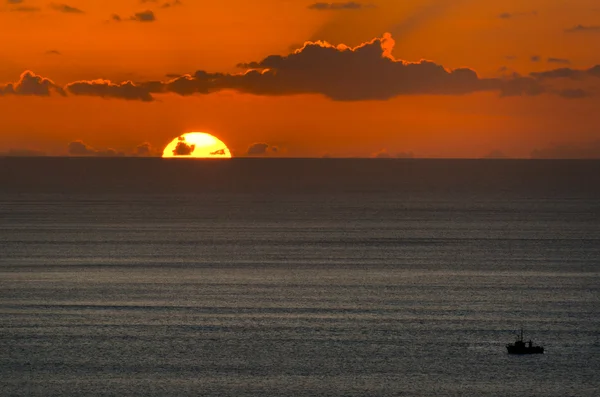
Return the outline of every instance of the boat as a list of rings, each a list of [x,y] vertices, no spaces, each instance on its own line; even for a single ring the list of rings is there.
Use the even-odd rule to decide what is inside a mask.
[[[516,354],[520,355],[529,354],[543,354],[545,349],[541,346],[534,346],[530,339],[527,343],[523,339],[523,330],[521,327],[519,338],[512,344],[507,344],[506,347],[508,351],[508,354]]]

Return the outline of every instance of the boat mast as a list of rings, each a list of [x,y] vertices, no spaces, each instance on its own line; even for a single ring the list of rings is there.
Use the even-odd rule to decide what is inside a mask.
[[[523,329],[521,326],[520,335],[520,340],[522,343],[523,339]]]

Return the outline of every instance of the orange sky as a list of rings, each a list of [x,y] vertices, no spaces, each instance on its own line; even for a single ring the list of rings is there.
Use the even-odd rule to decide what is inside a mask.
[[[184,131],[208,131],[225,141],[235,156],[244,156],[252,145],[260,141],[279,149],[264,154],[282,156],[352,156],[367,157],[383,153],[393,156],[411,153],[418,157],[483,157],[493,152],[511,157],[600,157],[600,68],[592,69],[600,63],[600,4],[595,0],[522,0],[518,1],[424,0],[319,3],[299,0],[229,0],[224,2],[123,0],[49,2],[34,0],[2,0],[0,7],[0,29],[3,38],[0,54],[0,152],[24,153],[33,150],[53,155],[66,155],[69,142],[81,141],[90,147],[90,153],[106,153],[107,147],[131,155],[141,143],[148,142],[156,153]],[[351,50],[319,44],[300,49],[304,42],[319,40],[358,48]],[[564,67],[567,77],[543,73]],[[426,59],[445,68],[437,69],[429,63],[404,64]],[[187,74],[193,76],[169,85],[168,80]],[[261,71],[240,77],[249,67]],[[193,91],[180,96],[182,87]],[[20,81],[22,72],[33,72]],[[120,84],[131,79],[131,87]]]

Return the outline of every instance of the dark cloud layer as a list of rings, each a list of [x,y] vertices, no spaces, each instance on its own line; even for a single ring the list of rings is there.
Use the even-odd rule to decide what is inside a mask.
[[[64,13],[78,14],[82,14],[85,12],[75,7],[69,6],[71,5],[63,4],[51,3],[50,6],[53,10]]]
[[[77,141],[70,142],[67,147],[68,153],[71,156],[81,157],[88,156],[109,157],[124,156],[124,153],[116,151],[115,149],[110,148],[103,150],[99,150],[92,147],[86,144],[80,140],[75,140]]]
[[[15,157],[40,157],[47,156],[46,152],[34,149],[23,148],[18,148],[14,149],[10,149],[6,152],[0,152],[0,157],[2,156]]]
[[[577,80],[583,79],[587,77],[591,77],[600,78],[600,65],[597,65],[591,68],[582,70],[578,69],[566,68],[555,69],[547,71],[530,73],[530,76],[540,80],[553,79],[563,78]]]
[[[600,33],[600,25],[583,25],[579,24],[571,28],[565,29],[566,34],[567,33]]]
[[[510,96],[552,94],[571,99],[588,96],[589,84],[583,85],[586,79],[600,77],[600,65],[584,70],[564,68],[532,73],[527,76],[508,74],[500,78],[480,78],[474,70],[468,68],[448,69],[431,61],[408,62],[394,57],[392,53],[395,42],[389,34],[380,37],[353,48],[342,45],[336,46],[323,42],[307,42],[303,47],[285,55],[271,55],[259,61],[238,64],[244,71],[236,74],[212,73],[200,70],[192,74],[179,76],[166,81],[127,82],[117,83],[105,80],[77,81],[66,85],[64,89],[55,85],[51,80],[40,77],[29,71],[24,73],[19,82],[0,87],[0,94],[33,95],[49,95],[52,91],[71,94],[145,101],[152,101],[154,94],[172,93],[180,95],[207,94],[224,90],[230,90],[257,95],[276,96],[303,94],[320,94],[337,101],[385,100],[404,95],[461,95],[479,92],[495,92],[504,97]],[[559,63],[567,61],[557,58],[550,58],[549,62]],[[562,78],[560,87],[554,87],[552,82]]]
[[[559,144],[554,146],[532,151],[531,157],[535,159],[600,159],[600,140],[591,142],[577,144],[571,143]]]
[[[551,57],[547,59],[548,64],[549,63],[565,64],[569,64],[571,63],[570,60],[562,58],[555,58]]]
[[[129,19],[134,20],[141,22],[154,22],[156,19],[154,12],[150,10],[140,12],[136,13]]]
[[[134,153],[135,156],[144,157],[152,156],[154,152],[154,150],[149,142],[144,142],[136,147]]]
[[[266,154],[267,150],[269,147],[269,145],[265,143],[254,143],[249,147],[247,151],[247,155],[253,156],[254,155],[262,155]]]
[[[341,10],[356,10],[369,7],[372,7],[372,5],[366,5],[361,3],[350,1],[352,2],[334,2],[330,3],[324,2],[320,2],[314,3],[308,6],[309,9],[320,11]]]
[[[106,98],[117,98],[131,100],[151,101],[154,99],[147,90],[129,81],[118,84],[111,83],[110,81],[104,80],[96,80],[92,81],[79,81],[68,84],[64,89],[73,95],[94,96]]]
[[[504,12],[499,15],[498,14],[498,18],[503,19],[510,19],[518,17],[533,16],[537,16],[537,11],[532,11],[528,12],[512,12],[514,13],[508,12]]]
[[[279,147],[270,145],[266,143],[262,142],[257,142],[249,146],[246,153],[249,156],[263,156],[275,154],[279,152]]]
[[[19,81],[15,83],[11,83],[4,85],[0,85],[0,96],[12,94],[12,95],[35,96],[49,96],[53,91],[64,96],[64,90],[49,79],[37,75],[30,71],[26,71],[21,74]]]
[[[156,21],[156,17],[153,11],[149,10],[136,13],[128,18],[124,19],[118,14],[112,14],[110,19],[115,22],[130,21],[134,21],[147,23]]]

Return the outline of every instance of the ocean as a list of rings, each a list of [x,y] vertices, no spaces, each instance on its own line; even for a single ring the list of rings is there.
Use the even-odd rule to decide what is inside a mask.
[[[0,396],[571,396],[600,396],[600,161],[356,159],[261,159],[201,160],[109,158],[0,158]],[[522,326],[527,339],[545,347],[544,355],[508,356],[505,346]]]

